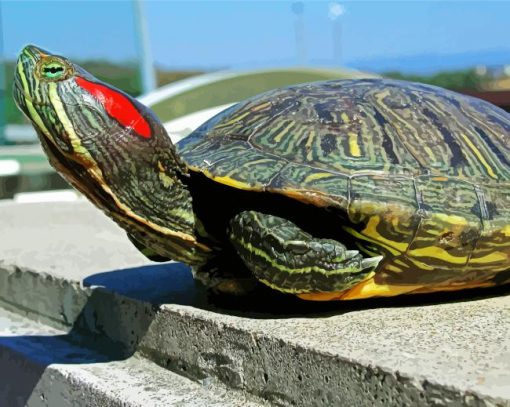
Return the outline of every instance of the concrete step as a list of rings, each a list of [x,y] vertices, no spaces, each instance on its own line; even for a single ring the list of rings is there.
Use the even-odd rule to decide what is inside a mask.
[[[508,287],[430,296],[417,296],[380,300],[319,304],[300,301],[293,297],[269,296],[246,298],[212,298],[194,283],[187,267],[177,263],[152,264],[137,252],[119,228],[87,202],[48,204],[0,204],[0,302],[4,307],[56,327],[71,329],[71,333],[113,344],[122,358],[138,357],[196,381],[205,380],[260,397],[275,405],[369,406],[428,405],[510,406],[510,295]]]
[[[0,309],[0,389],[1,405],[10,407],[21,406],[121,406],[125,407],[138,406],[207,406],[247,406],[254,407],[262,405],[246,399],[243,394],[213,385],[207,380],[198,383],[162,368],[150,361],[137,355],[123,359],[106,352],[95,349],[89,338],[80,337],[58,329],[54,329],[7,311]]]

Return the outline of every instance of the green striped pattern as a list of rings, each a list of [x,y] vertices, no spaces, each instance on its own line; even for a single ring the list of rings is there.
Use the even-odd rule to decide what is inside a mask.
[[[234,217],[230,222],[229,235],[230,240],[243,260],[253,272],[256,278],[274,289],[288,293],[297,293],[341,291],[351,288],[369,276],[381,258],[365,259],[355,250],[348,250],[343,244],[331,239],[319,239],[302,230],[289,220],[276,216],[250,211],[244,211]]]
[[[510,122],[508,113],[486,102],[431,86],[379,79],[360,79],[307,84],[268,92],[232,108],[214,121],[199,128],[185,144],[193,146],[193,154],[189,154],[191,147],[185,150],[186,157],[192,164],[200,158],[200,153],[208,148],[213,152],[221,144],[218,154],[227,154],[227,148],[238,152],[238,144],[225,141],[240,141],[246,150],[255,149],[278,161],[283,160],[297,163],[310,164],[315,168],[349,176],[364,171],[382,171],[386,174],[411,175],[417,176],[430,173],[453,177],[467,178],[471,180],[508,182],[510,178],[510,148],[508,141]],[[239,167],[234,159],[229,170],[234,172]],[[226,168],[219,172],[228,176],[230,172]],[[215,164],[222,156],[209,159]]]

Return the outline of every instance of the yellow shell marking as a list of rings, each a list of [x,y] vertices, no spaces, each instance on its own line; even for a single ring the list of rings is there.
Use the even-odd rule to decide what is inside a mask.
[[[510,237],[510,225],[507,225],[501,229],[501,233],[506,237]]]
[[[464,289],[482,287],[490,287],[496,284],[493,282],[484,282],[476,281],[468,282],[457,285],[452,285],[451,283],[431,285],[400,285],[378,284],[374,281],[374,277],[372,274],[369,278],[361,282],[349,290],[333,292],[297,294],[297,296],[303,300],[318,301],[346,300],[365,299],[373,297],[386,297],[395,296],[403,294],[418,294],[435,292],[440,291],[453,291],[461,288]]]
[[[463,217],[455,215],[449,215],[442,213],[438,213],[434,214],[434,218],[435,217],[442,222],[452,225],[459,226],[464,226],[468,224],[467,220]]]
[[[374,278],[371,278],[362,282],[344,293],[341,298],[344,299],[360,299],[380,296],[381,297],[385,297],[394,296],[411,292],[423,287],[423,285],[401,285],[379,284],[375,283]]]
[[[439,259],[454,264],[465,264],[467,261],[467,256],[457,257],[452,255],[443,249],[439,247],[435,246],[426,247],[417,249],[409,250],[408,255],[414,257],[429,257]]]
[[[275,138],[274,141],[276,142],[280,142],[285,135],[286,135],[288,131],[294,124],[295,123],[291,122],[282,130],[279,133]]]
[[[431,266],[424,263],[423,262],[413,258],[409,257],[407,257],[407,261],[408,260],[412,263],[419,269],[421,269],[431,271],[437,269],[433,266]]]
[[[462,136],[466,143],[470,148],[485,168],[486,168],[488,175],[495,179],[498,179],[497,175],[494,172],[483,156],[473,143],[466,135],[462,134]]]
[[[384,237],[377,231],[377,227],[381,221],[380,217],[375,215],[375,216],[370,217],[367,223],[365,229],[361,233],[373,239],[378,242],[382,242],[382,243],[395,249],[402,253],[406,251],[408,247],[408,243],[402,242],[396,242],[391,240]]]
[[[308,151],[307,155],[307,159],[311,161],[313,157],[312,151],[313,152],[312,146],[314,139],[316,135],[315,131],[312,130],[308,136],[308,138],[305,146]]]
[[[325,178],[328,178],[336,176],[335,174],[327,173],[313,173],[309,175],[304,179],[305,184],[306,183],[310,183],[309,182]]]
[[[317,293],[312,293],[298,294],[298,297],[305,300],[318,301],[344,300],[361,299],[376,297],[389,297],[411,292],[422,288],[424,285],[401,285],[377,284],[374,280],[375,273],[371,273],[368,278],[358,284],[352,288],[344,291]]]
[[[256,112],[264,109],[271,106],[271,102],[266,102],[252,108],[251,110],[252,112]]]
[[[358,136],[357,134],[353,132],[349,132],[348,134],[349,138],[349,147],[351,156],[356,157],[360,157],[361,153],[360,148],[358,142]]]
[[[478,264],[491,263],[503,261],[507,261],[508,259],[507,255],[503,253],[499,252],[494,252],[480,258],[472,257],[469,262],[469,263]]]
[[[379,239],[373,239],[366,236],[349,227],[344,227],[343,229],[350,234],[355,237],[359,239],[367,241],[374,244],[374,245],[382,247],[392,254],[396,256],[400,254],[398,250],[396,250],[392,247],[382,243]]]
[[[219,183],[239,189],[244,190],[256,190],[260,189],[260,186],[252,185],[239,181],[227,176],[216,176],[211,173],[208,170],[190,166],[189,168],[190,170],[202,173],[207,177]]]
[[[229,121],[218,125],[216,128],[220,128],[227,127],[231,125],[236,123],[252,113],[250,110],[249,110],[238,116],[234,117],[230,120]]]

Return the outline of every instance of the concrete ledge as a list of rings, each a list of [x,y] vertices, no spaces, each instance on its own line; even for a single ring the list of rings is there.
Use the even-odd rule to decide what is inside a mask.
[[[212,385],[207,382],[197,383],[157,366],[148,360],[135,355],[125,359],[120,359],[103,348],[99,351],[91,347],[91,341],[63,331],[52,329],[0,309],[0,393],[3,406],[103,406],[142,407],[155,406],[245,406],[254,407],[262,405],[247,399],[242,393],[229,391],[225,388]]]
[[[11,309],[55,326],[72,327],[72,332],[112,344],[124,359],[136,354],[178,374],[198,381],[206,380],[261,397],[276,405],[437,405],[510,406],[510,288],[398,299],[320,304],[280,296],[244,299],[212,299],[193,282],[186,267],[174,263],[154,265],[145,260],[130,244],[120,229],[86,202],[47,204],[4,204],[0,206],[0,224],[9,240],[2,240],[0,247],[0,301]]]

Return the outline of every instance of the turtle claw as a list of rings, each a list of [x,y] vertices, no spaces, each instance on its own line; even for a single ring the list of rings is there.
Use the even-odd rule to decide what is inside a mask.
[[[383,256],[377,256],[375,257],[367,258],[362,260],[361,263],[361,269],[375,268],[380,262],[382,260]]]
[[[345,259],[347,260],[352,258],[358,254],[360,252],[357,250],[347,250],[345,253]]]

